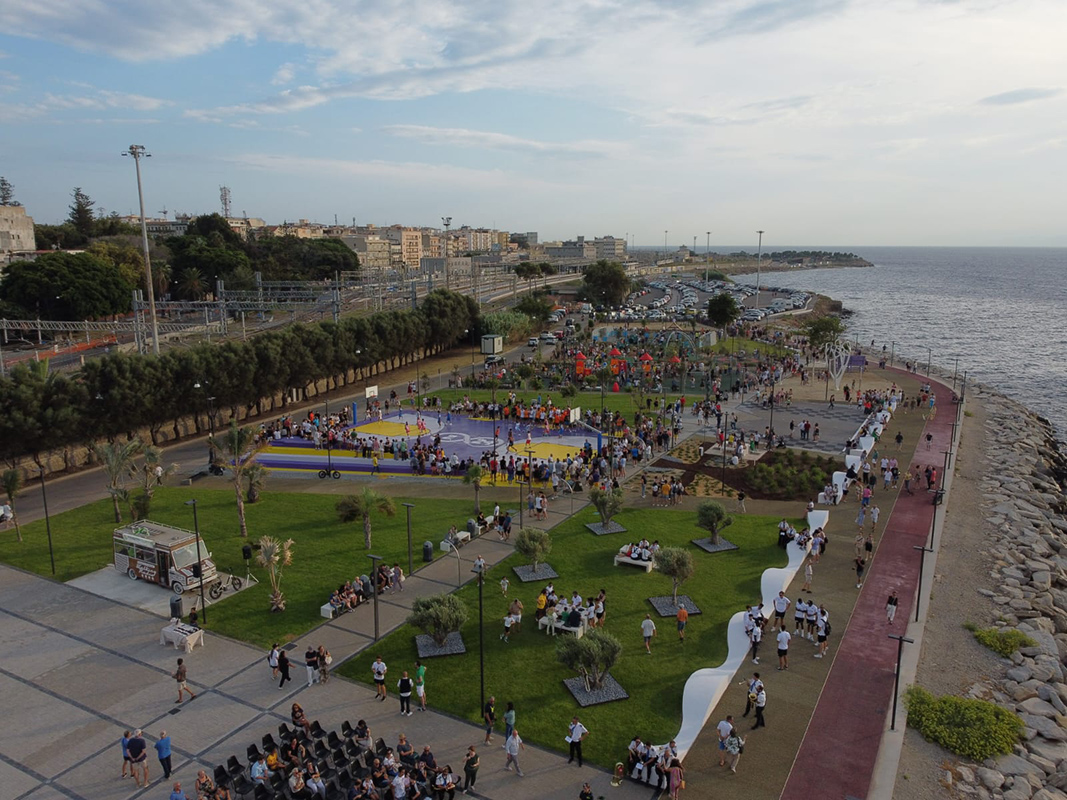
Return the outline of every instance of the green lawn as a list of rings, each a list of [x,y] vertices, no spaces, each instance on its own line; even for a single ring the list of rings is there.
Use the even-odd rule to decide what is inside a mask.
[[[338,583],[369,571],[370,561],[365,557],[362,523],[342,525],[334,511],[338,496],[271,492],[268,488],[258,503],[245,505],[251,542],[264,534],[295,541],[292,566],[285,570],[282,587],[289,601],[285,613],[269,614],[269,586],[263,568],[252,566],[261,583],[210,607],[207,628],[260,646],[292,639],[322,621],[318,610]],[[200,531],[220,570],[245,575],[233,492],[187,488],[162,488],[157,490],[150,519],[192,530],[192,509],[183,504],[188,498],[197,497]],[[103,500],[51,517],[57,579],[65,581],[112,564],[112,534],[115,527],[111,500]],[[392,518],[376,515],[372,520],[374,553],[407,568],[406,520],[401,501],[414,502],[412,525],[416,567],[421,563],[421,542],[440,540],[450,524],[462,524],[470,516],[472,501],[395,498],[398,513]],[[12,531],[5,531],[0,544],[0,561],[47,576],[51,575],[44,521],[23,525],[24,543],[18,544]]]
[[[543,389],[538,391],[515,390],[516,397],[527,402],[536,401],[539,396],[544,400],[551,397],[555,406],[580,406],[583,410],[588,409],[599,410],[601,406],[601,395],[599,391],[581,391],[572,398],[564,398],[558,390]],[[631,414],[638,408],[639,398],[637,393],[617,392],[606,391],[603,400],[605,410],[620,411],[627,415]],[[442,389],[432,393],[428,396],[439,396],[444,404],[462,400],[466,396],[476,402],[491,400],[492,394],[491,390],[477,389]],[[497,402],[505,402],[509,396],[510,390],[497,388],[496,393]],[[673,403],[683,395],[667,393],[668,402]],[[656,399],[663,396],[659,394],[646,394],[646,398],[652,398],[654,411]],[[702,389],[699,400],[703,398]],[[690,400],[694,397],[691,393]]]
[[[569,595],[576,588],[583,597],[607,590],[607,630],[622,640],[623,654],[611,673],[631,696],[629,700],[592,707],[580,713],[591,733],[584,752],[590,761],[609,767],[621,758],[634,734],[661,742],[675,735],[681,722],[681,695],[686,678],[696,669],[721,664],[727,655],[726,626],[730,616],[758,598],[760,577],[766,568],[785,565],[785,553],[776,547],[778,518],[739,517],[725,533],[741,549],[712,556],[689,543],[702,534],[694,525],[695,513],[661,509],[628,510],[616,517],[631,533],[596,537],[583,526],[597,518],[589,508],[553,531],[553,551],[547,560],[561,576],[555,582],[557,593]],[[565,750],[566,725],[578,707],[561,681],[574,676],[555,661],[554,639],[537,630],[533,609],[541,583],[520,584],[510,568],[524,562],[517,554],[491,570],[484,587],[486,693],[496,695],[498,719],[509,701],[516,703],[518,728],[524,739],[555,750]],[[680,589],[694,599],[704,614],[691,616],[685,646],[677,640],[674,618],[655,618],[658,630],[651,657],[645,654],[639,625],[650,608],[647,597],[670,594],[671,581],[655,572],[649,574],[629,566],[613,567],[613,555],[625,542],[642,534],[666,544],[691,548],[697,567],[695,576]],[[429,704],[470,720],[480,719],[477,586],[472,584],[458,591],[472,613],[462,632],[468,654],[428,660],[427,695]],[[394,675],[412,667],[417,657],[413,638],[417,631],[406,625],[339,670],[349,677],[370,683],[370,664],[380,652]],[[523,630],[506,644],[499,639],[508,601],[501,596],[498,580],[505,574],[511,579],[510,597],[519,596],[525,607]]]

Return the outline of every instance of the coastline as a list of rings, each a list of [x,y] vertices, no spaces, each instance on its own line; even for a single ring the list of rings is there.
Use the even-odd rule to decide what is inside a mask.
[[[770,262],[764,261],[758,268],[755,260],[742,262],[721,262],[712,260],[709,267],[709,271],[718,271],[727,276],[754,274],[758,272],[763,276],[772,273],[789,273],[823,269],[859,269],[874,268],[874,264],[861,258],[858,262],[838,263],[817,263],[792,265],[781,262]],[[688,266],[692,266],[700,273],[703,262],[691,262]]]

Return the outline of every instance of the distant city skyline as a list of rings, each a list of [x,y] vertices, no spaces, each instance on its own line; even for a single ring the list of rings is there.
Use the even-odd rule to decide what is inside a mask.
[[[296,219],[438,227],[446,214],[455,225],[538,232],[542,240],[632,234],[638,246],[686,245],[749,241],[763,228],[765,251],[834,240],[862,245],[1067,246],[1061,176],[1067,173],[1067,55],[1058,39],[1067,27],[1067,5],[1057,0],[894,0],[744,0],[604,3],[600,0],[439,4],[433,0],[280,2],[201,0],[195,4],[0,0],[0,172],[37,222],[60,222],[78,185],[102,208],[125,215],[138,208],[133,166],[119,155],[135,142],[154,155],[142,164],[148,214],[217,212],[220,185],[231,187],[233,211],[278,224]]]

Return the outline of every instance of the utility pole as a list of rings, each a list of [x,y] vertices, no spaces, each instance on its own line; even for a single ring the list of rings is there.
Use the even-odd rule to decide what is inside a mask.
[[[141,175],[140,166],[140,158],[145,157],[151,157],[144,146],[131,144],[126,152],[120,155],[132,157],[135,164],[139,201],[143,256],[152,330],[153,353],[159,356],[159,343],[158,326],[155,303],[153,279],[150,261]]]
[[[764,230],[758,230],[757,232],[759,236],[758,254],[757,267],[757,278],[755,300],[755,308],[759,309],[760,274],[761,270],[762,238]]]
[[[706,253],[705,284],[708,280],[708,274],[710,266],[710,236],[711,230],[706,231],[707,240],[706,247]]]

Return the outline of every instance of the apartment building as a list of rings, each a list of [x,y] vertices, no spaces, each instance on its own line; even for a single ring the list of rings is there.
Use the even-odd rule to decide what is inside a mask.
[[[397,225],[393,225],[382,229],[380,234],[393,243],[399,245],[400,250],[400,262],[406,269],[418,269],[423,253],[422,240],[423,234],[421,229]]]
[[[8,259],[13,253],[30,252],[36,250],[36,245],[33,219],[26,212],[24,206],[6,205],[0,207],[0,259]]]
[[[625,239],[621,239],[613,236],[595,237],[594,242],[596,250],[596,258],[605,260],[618,261],[625,258],[627,249]]]
[[[592,242],[586,242],[584,236],[580,236],[575,240],[556,242],[548,242],[544,244],[545,255],[551,258],[568,258],[595,259],[597,255],[597,246]]]
[[[376,235],[355,234],[340,236],[341,241],[357,254],[361,267],[372,270],[389,268],[391,264],[391,247],[392,243],[388,240]]]

